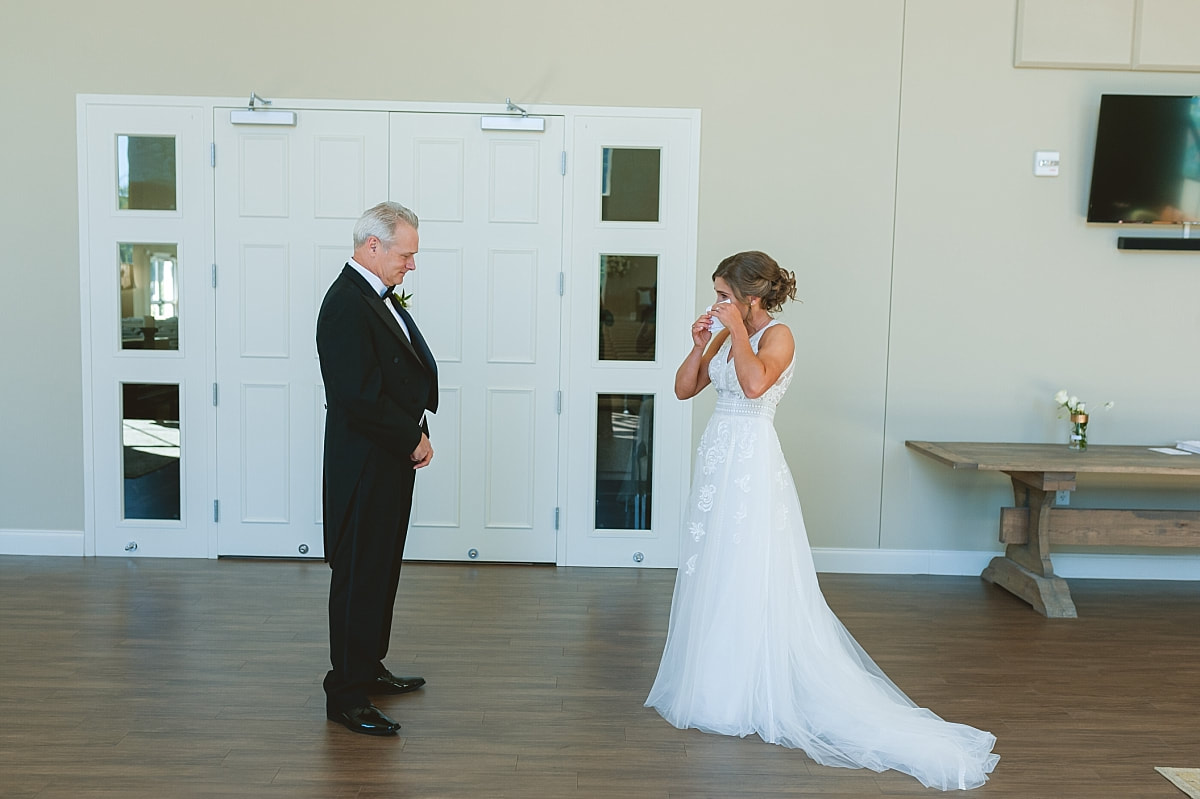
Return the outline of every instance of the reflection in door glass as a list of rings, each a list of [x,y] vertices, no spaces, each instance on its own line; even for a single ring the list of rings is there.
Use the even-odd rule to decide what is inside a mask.
[[[125,519],[179,520],[181,516],[180,485],[180,466],[181,458],[179,386],[171,384],[150,384],[122,383],[122,451]]]
[[[606,221],[628,221],[655,222],[659,221],[661,151],[657,149],[631,148],[603,148],[601,220]]]
[[[595,529],[647,530],[651,528],[651,506],[653,463],[653,413],[654,395],[600,394],[597,399],[597,440]]]
[[[117,135],[117,198],[118,208],[124,210],[177,210],[177,194],[175,140],[172,136],[139,136]]]
[[[651,255],[602,255],[600,256],[599,360],[632,361],[654,361],[656,349],[657,277],[658,257]]]
[[[120,292],[120,318],[122,349],[179,350],[179,266],[177,244],[120,243],[118,247]]]

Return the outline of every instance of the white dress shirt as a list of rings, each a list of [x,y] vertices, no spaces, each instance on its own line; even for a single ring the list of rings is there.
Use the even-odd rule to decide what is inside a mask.
[[[406,337],[411,341],[412,336],[408,329],[395,304],[382,296],[387,287],[379,277],[351,258],[347,263],[359,272],[370,284],[375,292],[386,305],[400,326]]]

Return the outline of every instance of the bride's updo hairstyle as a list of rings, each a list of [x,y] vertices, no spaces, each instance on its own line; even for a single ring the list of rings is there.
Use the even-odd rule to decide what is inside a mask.
[[[740,302],[748,302],[748,297],[759,297],[765,311],[772,313],[781,310],[785,302],[796,299],[796,281],[793,273],[780,267],[774,259],[761,251],[746,251],[729,256],[720,263],[711,278],[721,277],[727,282]]]

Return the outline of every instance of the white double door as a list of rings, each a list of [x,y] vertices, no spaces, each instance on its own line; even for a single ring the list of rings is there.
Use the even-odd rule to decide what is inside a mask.
[[[324,396],[315,344],[315,322],[321,299],[351,254],[353,224],[364,209],[388,197],[413,208],[421,218],[418,266],[403,286],[413,297],[411,310],[439,365],[439,410],[429,421],[436,458],[418,477],[406,556],[420,559],[555,562],[559,419],[556,413],[560,366],[563,118],[547,117],[545,132],[485,131],[474,114],[299,110],[294,128],[231,124],[229,108],[214,111],[216,266],[215,270],[217,545],[219,555],[320,558]]]

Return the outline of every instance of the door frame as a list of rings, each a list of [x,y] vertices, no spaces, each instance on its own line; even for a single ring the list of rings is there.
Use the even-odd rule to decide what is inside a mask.
[[[208,142],[214,142],[213,113],[217,107],[242,107],[247,101],[241,97],[161,96],[103,94],[77,94],[76,99],[76,122],[78,181],[78,210],[83,400],[84,506],[84,555],[95,556],[97,536],[94,427],[91,388],[93,351],[90,339],[93,297],[91,293],[87,113],[90,106],[199,107],[206,122]],[[681,108],[648,108],[522,103],[529,116],[547,115],[564,116],[569,146],[579,117],[664,118],[688,120],[693,129],[688,163],[689,227],[686,261],[696,273],[701,110]],[[322,100],[278,98],[271,103],[274,110],[388,111],[512,116],[507,103],[450,103],[389,101]],[[571,291],[574,277],[572,224],[578,187],[574,177],[580,168],[569,149],[564,158],[565,178],[563,209],[563,291]],[[586,418],[588,397],[573,398],[566,394],[569,345],[564,341],[560,348],[560,373],[564,400],[560,422],[565,428],[573,417]],[[215,177],[210,170],[206,185],[205,226],[212,233],[207,246],[209,255],[215,253]],[[209,404],[205,456],[214,494],[216,482],[212,472],[216,460],[216,408]],[[566,435],[560,435],[557,496],[560,508],[565,500],[570,454]],[[675,406],[687,445],[682,447],[685,470],[691,446],[692,408],[691,403]],[[215,334],[208,344],[206,380],[216,384]],[[560,524],[556,532],[557,565],[565,565],[566,526]],[[579,335],[581,320],[571,320],[564,306],[561,337]],[[207,525],[207,558],[217,558],[217,522]],[[181,154],[177,157],[212,158],[210,152]],[[664,361],[663,368],[674,368]],[[211,313],[212,302],[205,303]]]

